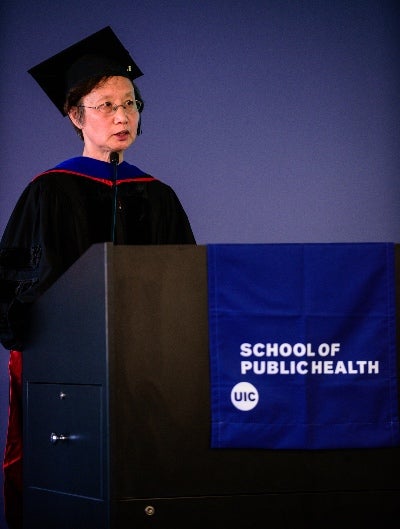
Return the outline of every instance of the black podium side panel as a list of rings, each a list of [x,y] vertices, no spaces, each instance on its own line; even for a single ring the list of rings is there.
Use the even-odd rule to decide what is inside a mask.
[[[107,304],[107,287],[105,263],[105,246],[94,246],[59,279],[38,301],[34,307],[31,338],[24,354],[24,371],[31,380],[90,384],[91,383],[105,383],[107,372]]]
[[[107,357],[108,353],[106,315],[105,247],[101,245],[93,247],[35,303],[32,325],[32,335],[23,357],[24,417],[24,529],[92,529],[109,529],[108,418],[107,391]]]

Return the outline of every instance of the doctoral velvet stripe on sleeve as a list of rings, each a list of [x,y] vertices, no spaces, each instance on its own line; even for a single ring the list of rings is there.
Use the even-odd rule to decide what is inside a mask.
[[[394,276],[394,245],[383,243],[358,244],[209,245],[208,251],[210,355],[211,354],[212,448],[309,449],[352,448],[394,446],[400,443],[398,409]]]

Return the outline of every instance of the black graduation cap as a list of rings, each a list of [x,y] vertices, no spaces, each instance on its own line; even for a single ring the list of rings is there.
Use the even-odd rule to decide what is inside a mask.
[[[111,28],[108,26],[80,41],[27,71],[29,72],[64,116],[64,108],[65,98],[69,89],[81,82],[98,75],[115,75],[127,77],[132,81],[143,74],[130,55],[124,47]]]

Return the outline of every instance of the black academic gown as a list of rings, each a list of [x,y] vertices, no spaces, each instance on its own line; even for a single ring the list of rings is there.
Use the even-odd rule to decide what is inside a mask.
[[[117,244],[194,244],[195,240],[186,214],[173,190],[168,186],[124,161],[117,168],[117,175],[111,164],[84,157],[78,157],[66,161],[35,178],[24,191],[16,206],[8,223],[0,245],[0,339],[5,347],[11,349],[9,366],[10,378],[10,405],[6,447],[4,458],[4,494],[6,519],[10,529],[22,529],[22,353],[28,311],[32,303],[72,265],[92,244],[111,241]]]
[[[93,244],[112,240],[117,244],[141,245],[158,244],[194,244],[195,240],[185,211],[172,188],[135,167],[125,162],[118,165],[116,186],[114,182],[115,175],[112,164],[85,157],[78,157],[66,161],[35,178],[24,191],[9,221],[0,245],[0,338],[6,348],[19,348],[23,346],[24,317],[25,309],[59,277],[74,262]]]

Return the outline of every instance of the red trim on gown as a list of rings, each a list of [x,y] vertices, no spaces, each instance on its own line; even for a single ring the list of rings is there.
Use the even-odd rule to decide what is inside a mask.
[[[10,383],[9,394],[9,413],[7,434],[3,465],[4,477],[4,493],[5,515],[9,529],[22,529],[22,493],[23,489],[22,476],[22,370],[22,353],[13,349],[10,353],[9,364],[9,379]]]

